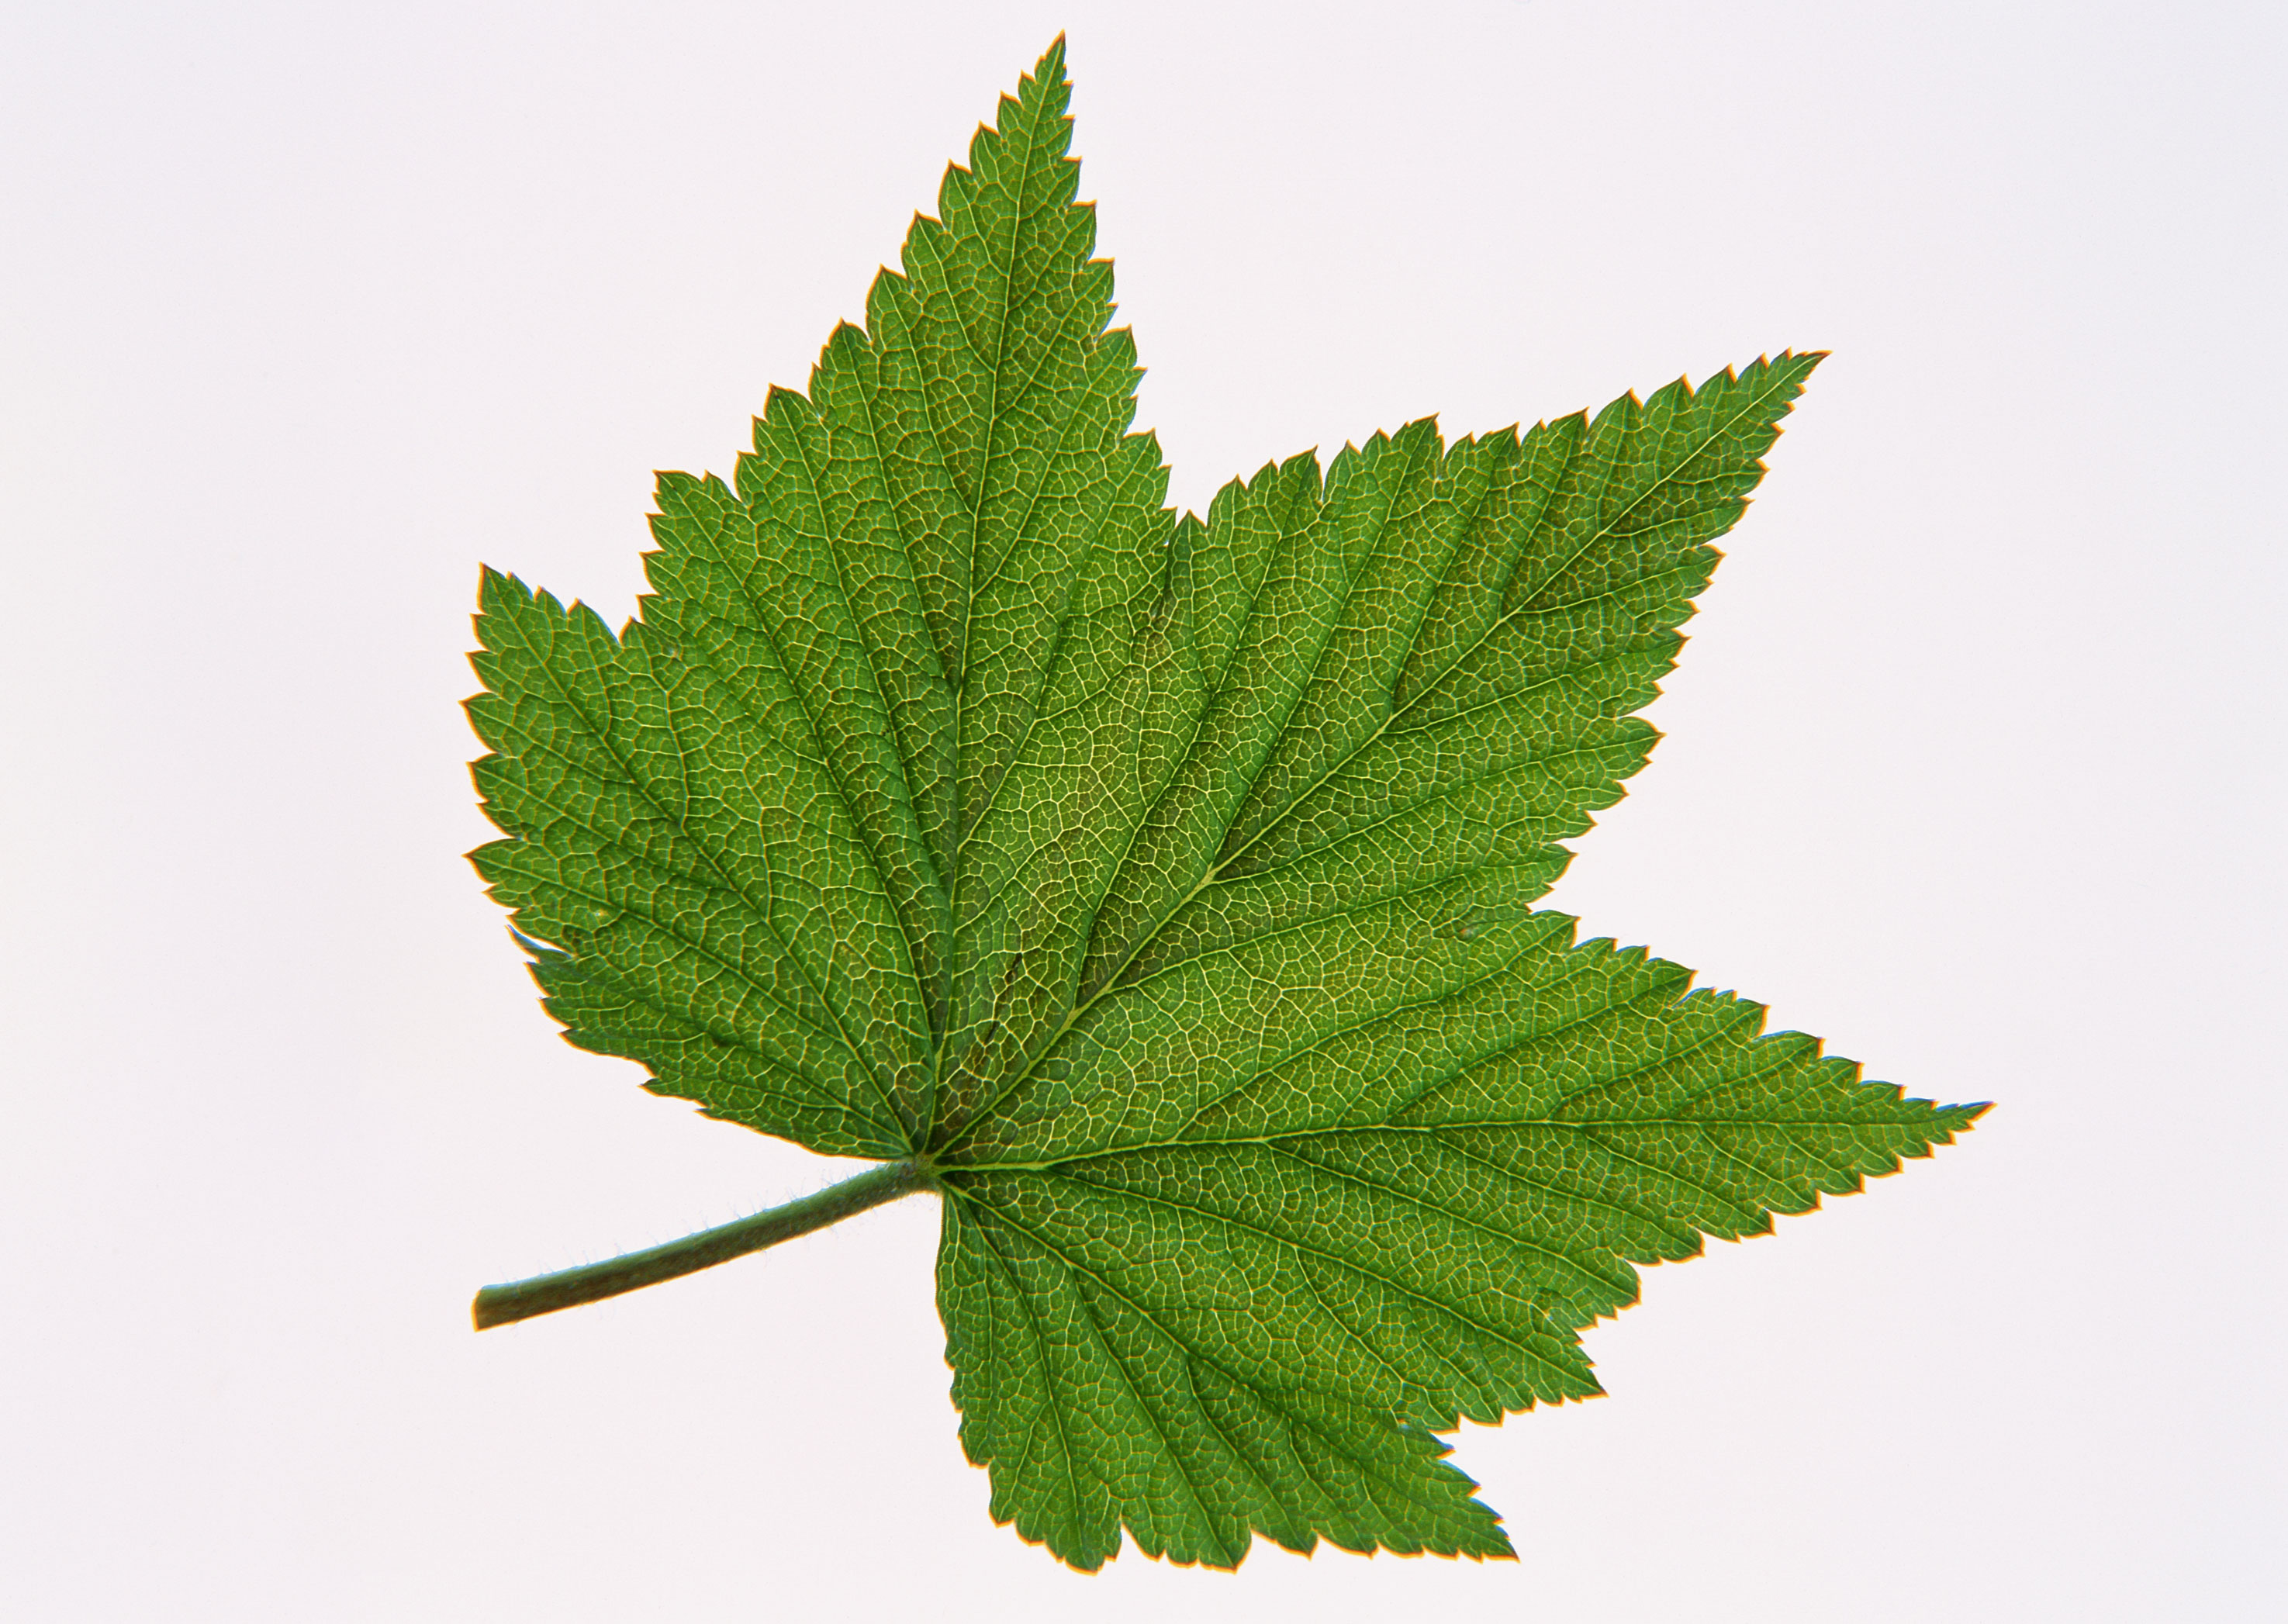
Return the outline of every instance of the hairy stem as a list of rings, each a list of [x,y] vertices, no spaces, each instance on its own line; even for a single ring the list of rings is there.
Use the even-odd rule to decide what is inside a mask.
[[[819,1229],[864,1210],[934,1185],[928,1173],[913,1160],[891,1161],[794,1201],[653,1248],[593,1264],[480,1289],[472,1306],[475,1328],[481,1330],[616,1295],[702,1270]]]

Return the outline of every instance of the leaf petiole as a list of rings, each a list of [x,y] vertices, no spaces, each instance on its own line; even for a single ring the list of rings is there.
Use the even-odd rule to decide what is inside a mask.
[[[826,1226],[862,1211],[936,1185],[927,1170],[915,1160],[890,1161],[796,1200],[652,1248],[588,1265],[480,1289],[471,1307],[475,1329],[481,1330],[620,1295],[705,1269]]]

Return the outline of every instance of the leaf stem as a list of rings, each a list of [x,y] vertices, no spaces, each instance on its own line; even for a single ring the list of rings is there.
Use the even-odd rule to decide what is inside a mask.
[[[915,1159],[888,1162],[796,1200],[664,1244],[592,1264],[480,1289],[471,1305],[475,1329],[481,1330],[620,1295],[702,1270],[801,1235],[935,1184],[928,1171]]]

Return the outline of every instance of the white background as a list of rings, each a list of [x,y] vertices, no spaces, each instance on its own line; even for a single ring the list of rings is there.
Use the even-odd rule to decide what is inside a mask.
[[[0,1612],[22,1620],[1188,1619],[2230,1620],[2275,1618],[2288,1568],[2282,1272],[2281,707],[2284,16],[2278,5],[1585,0],[1411,5],[110,5],[18,0],[0,16]],[[986,1477],[960,1461],[930,1284],[936,1213],[925,1197],[711,1274],[480,1338],[465,1319],[473,1287],[659,1240],[814,1188],[845,1169],[640,1092],[636,1069],[560,1043],[462,852],[488,836],[465,778],[468,615],[481,559],[623,615],[632,606],[652,468],[728,470],[770,383],[795,385],[974,127],[1061,28],[1069,28],[1083,176],[1150,374],[1141,399],[1187,506],[1265,460],[1438,411],[1450,433],[1533,421],[1790,345],[1829,348],[1653,717],[1670,735],[1557,893],[1590,927],[1694,965],[1919,1095],[2001,1102],[1963,1145],[1764,1238],[1647,1274],[1644,1304],[1588,1337],[1611,1398],[1462,1432],[1458,1458],[1509,1521],[1516,1565],[1257,1553],[1235,1578],[1125,1558],[1084,1580],[988,1522]]]

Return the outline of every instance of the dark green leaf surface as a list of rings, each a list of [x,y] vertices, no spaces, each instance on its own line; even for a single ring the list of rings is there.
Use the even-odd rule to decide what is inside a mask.
[[[503,836],[475,860],[534,951],[549,1008],[581,1047],[642,1062],[658,1091],[833,1155],[927,1158],[945,1195],[939,1289],[967,1454],[991,1470],[994,1514],[1084,1569],[1116,1553],[1124,1525],[1147,1551],[1227,1567],[1260,1532],[1283,1544],[1505,1556],[1509,1543],[1434,1433],[1598,1390],[1577,1332],[1635,1299],[1635,1264],[1687,1256],[1927,1154],[1978,1113],[1902,1098],[1799,1034],[1760,1036],[1762,1010],[1533,907],[1656,737],[1633,713],[1648,702],[1815,355],[1785,355],[1582,416],[1447,444],[1427,419],[1320,463],[1307,453],[1224,489],[1204,521],[1168,511],[1156,442],[1128,432],[1138,370],[1069,157],[1061,45],[1007,98],[868,297],[866,327],[835,331],[804,394],[775,390],[735,481],[663,475],[642,615],[616,637],[592,614],[488,572],[482,598],[478,781]]]

